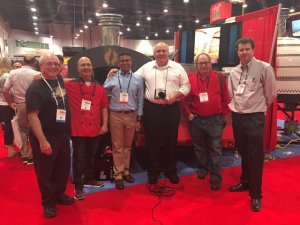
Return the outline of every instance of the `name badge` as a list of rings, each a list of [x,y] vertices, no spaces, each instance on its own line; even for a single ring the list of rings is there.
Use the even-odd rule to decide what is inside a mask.
[[[128,98],[128,93],[120,93],[120,103],[123,104],[128,104],[128,100],[129,96]]]
[[[245,89],[245,84],[239,84],[237,88],[237,90],[235,94],[238,96],[241,96],[243,93]]]
[[[62,109],[57,109],[56,118],[56,122],[59,123],[65,123],[66,119],[66,110]]]
[[[91,107],[91,101],[83,99],[82,98],[81,109],[81,110],[90,111]]]
[[[209,101],[208,97],[208,93],[206,92],[201,93],[199,94],[199,98],[201,103],[204,103]]]

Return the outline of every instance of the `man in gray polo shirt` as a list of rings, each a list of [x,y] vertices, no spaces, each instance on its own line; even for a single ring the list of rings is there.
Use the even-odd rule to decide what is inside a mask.
[[[3,90],[3,94],[5,99],[12,108],[17,110],[17,114],[18,122],[20,130],[22,142],[22,159],[24,164],[32,164],[32,152],[28,144],[28,137],[29,129],[25,101],[25,94],[27,89],[32,82],[35,75],[39,74],[39,72],[34,70],[36,62],[34,55],[30,54],[25,54],[23,61],[23,65],[21,68],[17,69],[11,71],[9,76],[6,81]],[[14,98],[10,95],[10,91],[13,87],[14,93]]]

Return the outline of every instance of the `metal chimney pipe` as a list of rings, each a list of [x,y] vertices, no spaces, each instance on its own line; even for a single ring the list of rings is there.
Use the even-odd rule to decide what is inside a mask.
[[[100,26],[102,35],[102,46],[107,45],[119,45],[119,36],[120,28],[124,26],[122,22],[123,16],[124,15],[116,14],[104,13],[106,14],[100,14],[99,17],[99,21],[98,25]]]

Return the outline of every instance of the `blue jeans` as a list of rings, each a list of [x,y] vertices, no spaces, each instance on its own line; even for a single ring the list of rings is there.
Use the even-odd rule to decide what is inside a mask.
[[[222,152],[221,141],[223,130],[223,124],[222,115],[215,115],[213,116],[203,117],[197,116],[191,121],[190,130],[191,135],[194,148],[194,151],[198,161],[199,167],[200,172],[210,172],[210,181],[222,181],[221,172],[221,158]]]

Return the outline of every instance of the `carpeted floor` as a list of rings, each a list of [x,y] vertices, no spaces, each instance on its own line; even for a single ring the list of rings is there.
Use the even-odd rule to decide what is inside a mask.
[[[170,185],[178,189],[173,196],[159,198],[149,193],[146,186],[146,174],[137,162],[135,177],[137,181],[133,186],[126,184],[126,188],[122,191],[115,190],[113,184],[107,181],[105,187],[100,189],[94,188],[84,189],[88,193],[85,201],[77,201],[73,206],[57,206],[57,217],[53,219],[45,219],[42,215],[42,208],[40,204],[40,195],[32,166],[22,165],[20,158],[5,158],[6,151],[0,146],[0,173],[1,181],[0,204],[2,206],[0,224],[7,225],[44,225],[61,224],[84,225],[148,225],[152,224],[175,225],[233,225],[252,224],[281,225],[296,224],[300,223],[300,182],[300,156],[296,156],[299,152],[299,146],[295,145],[283,150],[277,150],[271,153],[278,158],[286,158],[265,162],[263,189],[263,208],[261,212],[255,213],[250,210],[250,199],[247,192],[239,193],[228,192],[228,187],[238,182],[240,173],[239,163],[241,159],[233,157],[232,151],[226,149],[223,153],[223,183],[220,191],[210,191],[209,178],[200,181],[195,176],[196,165],[192,151],[185,149],[178,150],[179,161],[178,165],[181,182],[178,186]],[[73,187],[69,181],[66,194],[73,195]],[[161,183],[169,184],[162,176]],[[292,154],[284,154],[284,152],[292,152]],[[153,218],[159,221],[154,222]]]

